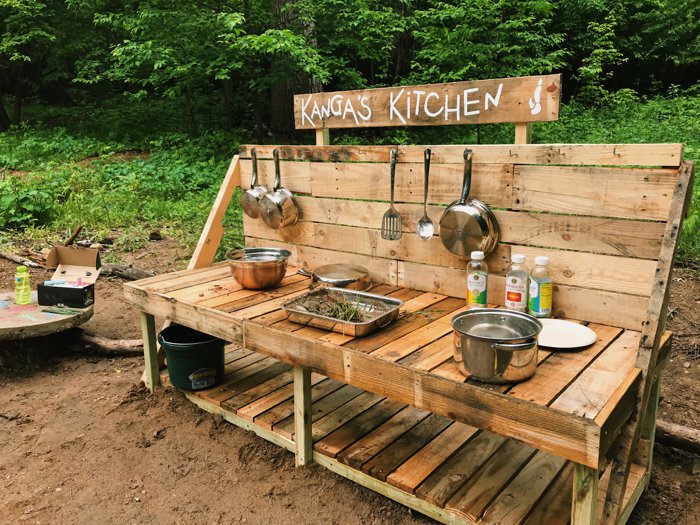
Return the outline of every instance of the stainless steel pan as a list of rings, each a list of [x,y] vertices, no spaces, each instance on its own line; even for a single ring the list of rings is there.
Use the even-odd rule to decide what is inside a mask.
[[[275,147],[273,154],[275,165],[275,177],[273,191],[263,196],[260,201],[260,208],[261,214],[266,224],[273,229],[280,229],[284,227],[293,225],[298,222],[299,214],[298,204],[291,191],[285,188],[281,187],[281,181],[279,155],[279,151]]]
[[[472,150],[464,149],[464,174],[462,191],[460,199],[451,203],[444,212],[440,220],[440,238],[444,246],[454,254],[464,258],[469,258],[472,251],[483,251],[486,256],[492,252],[496,245],[499,233],[498,224],[494,214],[485,204],[475,199],[468,198],[471,185],[472,171]]]
[[[267,187],[258,184],[258,178],[257,161],[256,148],[251,148],[252,174],[251,187],[242,192],[241,199],[241,206],[245,214],[252,218],[258,218],[260,215],[260,200],[267,192]]]
[[[336,288],[342,288],[359,291],[366,291],[370,289],[373,284],[370,280],[368,270],[362,266],[342,263],[330,264],[320,266],[311,272],[300,268],[298,273],[312,277],[310,288],[314,288],[320,285],[330,286]]]

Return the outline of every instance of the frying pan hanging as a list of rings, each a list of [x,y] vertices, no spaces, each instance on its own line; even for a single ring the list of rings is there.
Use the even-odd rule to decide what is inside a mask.
[[[495,215],[485,204],[475,199],[468,198],[471,185],[473,152],[469,149],[464,150],[464,172],[463,185],[460,199],[451,203],[444,212],[440,220],[440,238],[443,244],[449,251],[462,258],[469,258],[472,251],[483,251],[486,256],[492,252],[496,245],[499,233],[498,225]]]

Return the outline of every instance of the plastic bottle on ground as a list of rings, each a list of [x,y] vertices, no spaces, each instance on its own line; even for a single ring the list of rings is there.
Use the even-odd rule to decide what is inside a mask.
[[[31,303],[31,298],[30,277],[26,266],[18,266],[16,271],[15,280],[15,303],[18,305],[27,305]]]

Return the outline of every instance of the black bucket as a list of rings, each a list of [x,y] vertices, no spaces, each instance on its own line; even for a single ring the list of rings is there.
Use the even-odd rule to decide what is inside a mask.
[[[225,342],[220,339],[181,325],[172,325],[159,332],[158,341],[164,350],[167,361],[167,367],[171,384],[178,388],[186,390],[198,390],[212,387],[223,380],[224,374],[224,350]]]

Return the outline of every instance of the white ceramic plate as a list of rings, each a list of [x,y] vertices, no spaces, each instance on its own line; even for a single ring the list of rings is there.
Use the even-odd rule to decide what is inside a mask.
[[[596,342],[597,338],[595,332],[586,326],[568,321],[556,319],[540,319],[544,327],[538,337],[538,345],[545,347],[563,349],[570,349],[588,346]]]

